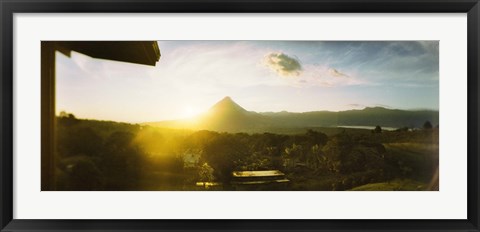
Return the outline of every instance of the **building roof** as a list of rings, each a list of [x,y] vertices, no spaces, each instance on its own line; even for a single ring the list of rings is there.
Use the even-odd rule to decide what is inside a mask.
[[[278,170],[266,170],[262,171],[236,171],[232,172],[233,177],[269,177],[280,176],[284,176],[284,173],[283,173]]]
[[[70,57],[72,50],[89,56],[95,58],[105,59],[140,64],[155,66],[159,60],[161,55],[158,45],[156,41],[57,41],[56,46],[57,50]]]

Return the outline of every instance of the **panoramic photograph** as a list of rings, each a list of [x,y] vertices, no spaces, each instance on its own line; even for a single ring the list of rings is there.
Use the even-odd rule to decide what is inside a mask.
[[[54,181],[56,191],[439,191],[439,41],[197,41],[173,40],[166,41],[54,41],[54,63],[42,63],[42,69],[53,66],[54,90],[53,146],[49,171],[42,164],[42,174],[49,173]]]

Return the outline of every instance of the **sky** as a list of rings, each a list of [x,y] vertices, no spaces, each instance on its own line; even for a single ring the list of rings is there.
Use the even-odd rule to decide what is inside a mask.
[[[277,112],[282,111],[301,112],[327,110],[332,111],[339,111],[377,106],[395,109],[439,109],[439,41],[158,41],[161,57],[155,66],[151,66],[91,58],[82,54],[73,52],[71,58],[56,52],[56,111],[72,113],[79,118],[107,120],[136,123],[188,118],[205,112],[217,102],[228,95],[246,110],[260,112]]]

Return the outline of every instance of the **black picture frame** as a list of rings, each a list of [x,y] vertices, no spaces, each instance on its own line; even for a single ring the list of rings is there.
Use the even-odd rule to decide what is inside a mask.
[[[0,123],[1,127],[0,144],[1,153],[0,160],[0,227],[1,231],[175,231],[231,231],[369,231],[374,230],[385,231],[389,230],[404,231],[479,231],[479,161],[478,157],[479,87],[479,20],[480,6],[478,0],[362,0],[246,0],[146,0],[142,1],[128,0],[87,0],[83,1],[49,0],[0,0],[1,18],[1,38],[0,49],[2,53],[0,65],[1,75],[1,93],[0,98],[1,110]],[[409,13],[420,12],[425,13],[460,12],[468,14],[468,134],[468,219],[464,220],[29,220],[13,219],[13,137],[14,133],[13,126],[13,17],[15,13],[80,13],[82,12],[109,13],[189,13],[201,12],[210,13],[312,13],[320,12],[333,13]]]

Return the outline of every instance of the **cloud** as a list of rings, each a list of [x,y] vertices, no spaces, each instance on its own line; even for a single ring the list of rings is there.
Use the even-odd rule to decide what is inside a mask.
[[[338,71],[337,69],[333,68],[329,68],[328,71],[331,76],[338,77],[349,77],[348,75]]]
[[[424,50],[426,52],[430,54],[438,56],[439,50],[439,42],[437,41],[417,41]]]
[[[362,104],[353,103],[351,104],[346,105],[353,108],[363,108],[366,106]]]
[[[390,108],[391,109],[393,108],[389,105],[381,104],[375,104],[376,107]]]
[[[349,74],[340,71],[328,65],[320,64],[305,64],[302,70],[302,75],[297,78],[293,79],[282,79],[290,84],[294,83],[300,87],[312,87],[310,86],[329,87],[347,86],[356,85],[372,85],[366,80],[358,78],[357,71],[347,70]]]
[[[269,68],[273,71],[282,76],[287,77],[296,76],[300,75],[300,74],[302,70],[302,66],[298,59],[296,59],[285,54],[281,52],[273,52],[266,55],[263,60],[263,64]]]

